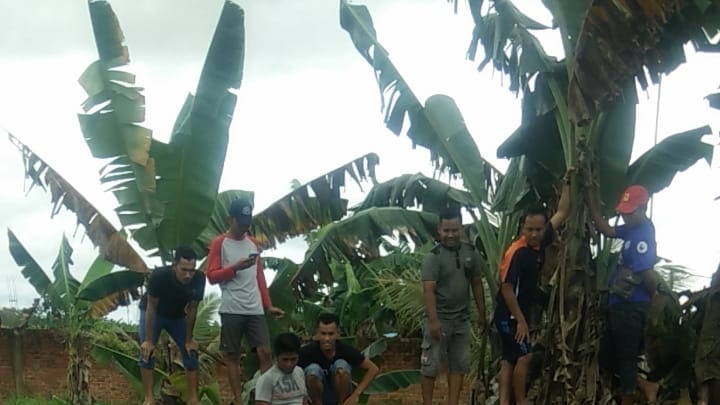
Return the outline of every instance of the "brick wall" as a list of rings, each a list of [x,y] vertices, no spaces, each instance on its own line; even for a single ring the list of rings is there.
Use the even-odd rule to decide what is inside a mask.
[[[24,384],[27,395],[41,397],[53,395],[65,395],[67,357],[61,340],[53,331],[41,330],[25,330],[22,336],[22,355],[24,362]],[[112,366],[105,367],[92,363],[90,386],[93,397],[100,402],[121,405],[135,402],[135,393],[127,379],[116,369]],[[381,372],[402,369],[415,369],[419,367],[419,341],[415,339],[402,339],[388,339],[388,347],[379,363]],[[13,374],[11,346],[12,331],[8,329],[0,329],[0,397],[6,397],[15,393],[15,378]],[[421,403],[420,386],[416,385],[391,394],[372,396],[370,405],[413,405]],[[224,366],[219,366],[216,375],[221,388],[223,403],[227,403],[231,397]],[[436,382],[435,404],[446,403],[446,377],[440,376]],[[461,404],[467,401],[470,382],[466,380],[461,397]]]

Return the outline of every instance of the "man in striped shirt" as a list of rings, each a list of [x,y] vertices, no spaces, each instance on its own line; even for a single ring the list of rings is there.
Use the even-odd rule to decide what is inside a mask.
[[[264,310],[278,318],[285,314],[282,310],[272,305],[264,275],[262,262],[259,256],[260,250],[256,241],[249,233],[252,222],[252,204],[243,198],[232,201],[229,210],[228,221],[230,225],[229,231],[216,237],[212,242],[209,248],[207,278],[211,284],[219,284],[221,289],[221,304],[219,310],[221,318],[221,339],[220,346],[225,358],[230,383],[234,397],[233,404],[241,404],[242,386],[240,382],[238,365],[242,338],[246,338],[249,346],[256,349],[262,374],[272,366],[271,352],[269,346],[269,332]]]

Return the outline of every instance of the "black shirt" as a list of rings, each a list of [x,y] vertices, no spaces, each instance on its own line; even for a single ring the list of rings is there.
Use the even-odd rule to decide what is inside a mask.
[[[148,282],[146,295],[143,295],[139,308],[144,311],[147,306],[147,295],[158,298],[156,310],[158,315],[168,319],[179,319],[185,317],[185,308],[188,302],[193,301],[200,301],[203,299],[205,286],[205,274],[197,270],[188,286],[178,281],[171,266],[165,266],[154,270],[150,275]]]
[[[335,355],[332,359],[328,359],[323,353],[319,341],[314,341],[300,348],[298,364],[301,368],[305,368],[309,365],[315,363],[325,370],[329,370],[331,365],[338,359],[342,359],[348,362],[352,368],[359,367],[366,357],[358,350],[354,347],[340,341],[336,341]]]
[[[553,242],[555,234],[552,224],[548,222],[539,248],[533,248],[529,246],[521,239],[515,241],[506,252],[512,254],[507,271],[501,280],[501,284],[508,283],[512,285],[519,307],[528,324],[530,321],[530,310],[534,299],[540,273],[544,263],[545,255],[545,248]],[[500,320],[510,319],[512,315],[500,291],[498,291],[496,299],[495,319]]]

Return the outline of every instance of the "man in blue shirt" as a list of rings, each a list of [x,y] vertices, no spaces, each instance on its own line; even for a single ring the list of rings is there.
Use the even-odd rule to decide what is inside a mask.
[[[646,189],[639,185],[632,185],[624,191],[615,211],[622,216],[624,225],[613,227],[603,218],[595,203],[595,196],[589,198],[590,210],[596,229],[609,238],[618,238],[623,240],[620,259],[609,281],[609,301],[606,330],[601,350],[608,350],[607,355],[601,355],[601,359],[611,362],[610,367],[619,377],[622,391],[622,405],[631,405],[637,387],[642,390],[651,404],[657,399],[658,384],[639,378],[637,371],[637,358],[641,349],[645,320],[651,301],[657,293],[657,280],[653,269],[657,260],[654,224],[646,215],[646,211],[649,195]]]

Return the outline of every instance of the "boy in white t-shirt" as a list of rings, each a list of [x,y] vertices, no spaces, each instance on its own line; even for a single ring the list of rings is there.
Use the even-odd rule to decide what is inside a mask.
[[[276,363],[258,378],[255,389],[255,405],[308,405],[304,371],[297,364],[299,356],[300,340],[294,333],[282,333],[275,338],[273,347]]]

